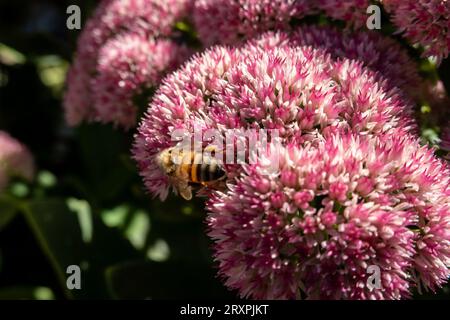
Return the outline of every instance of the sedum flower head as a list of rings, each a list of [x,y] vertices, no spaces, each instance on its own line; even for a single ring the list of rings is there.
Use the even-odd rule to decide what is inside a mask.
[[[287,29],[291,20],[301,18],[307,14],[312,10],[312,2],[308,0],[236,0],[197,0],[194,5],[194,21],[201,40],[205,45],[220,44],[234,44],[244,38],[250,38],[262,32],[274,29]]]
[[[316,6],[320,10],[325,13],[327,17],[337,20],[345,21],[348,26],[352,26],[355,28],[361,28],[366,26],[366,22],[368,17],[367,9],[371,4],[372,1],[368,0],[317,0]]]
[[[403,90],[407,96],[416,99],[420,96],[417,92],[421,79],[417,71],[418,69],[417,64],[409,56],[406,50],[395,41],[378,33],[372,32],[360,31],[356,32],[342,31],[338,29],[329,27],[305,26],[295,31],[291,36],[291,40],[294,45],[307,45],[317,48],[322,48],[331,54],[334,59],[345,58],[360,61],[369,69],[382,75],[388,82],[388,87],[397,87]]]
[[[104,0],[99,5],[92,16],[87,22],[79,39],[75,59],[69,71],[67,82],[67,88],[64,99],[64,104],[67,122],[71,125],[76,125],[85,120],[90,121],[100,120],[109,121],[109,119],[98,119],[99,115],[94,105],[95,101],[92,82],[98,72],[97,68],[100,50],[110,40],[123,33],[134,33],[147,39],[158,38],[168,38],[176,35],[173,30],[177,22],[186,18],[190,11],[192,0]],[[168,55],[173,56],[174,52]]]
[[[409,0],[382,0],[386,9],[390,14],[393,22],[398,29],[412,44],[419,45],[425,48],[424,55],[428,57],[435,57],[439,62],[448,56],[450,45],[450,3],[446,0],[421,0],[417,1]]]
[[[368,137],[338,134],[313,147],[309,145],[302,148],[290,145],[261,157],[257,163],[244,166],[244,170],[226,192],[218,192],[209,200],[208,211],[209,234],[215,243],[215,257],[219,264],[220,274],[229,288],[238,290],[242,297],[257,299],[295,299],[304,296],[311,299],[397,299],[409,297],[411,289],[419,285],[433,290],[446,282],[450,274],[450,201],[448,168],[433,156],[432,150],[420,146],[415,139],[396,136]],[[372,274],[368,267],[380,269],[380,286],[375,287],[368,277]],[[267,162],[279,161],[279,171],[270,174],[264,169]]]
[[[35,170],[33,157],[26,147],[21,143],[12,137],[7,132],[0,131],[0,191],[6,187],[11,177],[15,177],[17,176],[29,180],[33,179]]]
[[[355,60],[361,63],[364,67],[373,71],[375,76],[381,76],[379,80],[383,82],[382,78],[385,79],[388,90],[393,87],[397,87],[403,91],[405,98],[418,100],[423,96],[419,90],[422,84],[421,79],[417,71],[417,64],[410,58],[405,50],[396,42],[379,34],[361,31],[355,32],[342,31],[336,28],[305,25],[295,31],[290,33],[282,32],[267,32],[251,40],[251,48],[255,48],[263,50],[270,50],[274,48],[282,46],[286,47],[309,46],[323,50],[330,54],[332,59],[336,61],[343,58]]]
[[[165,74],[174,69],[185,60],[189,52],[187,48],[179,45],[170,40],[164,39],[155,40],[136,34],[124,34],[110,40],[100,50],[98,59],[97,74],[92,83],[94,104],[94,109],[99,119],[104,122],[111,122],[126,128],[132,127],[136,124],[137,108],[135,100],[141,96],[145,98],[152,89],[159,84]]]
[[[386,83],[374,72],[364,68],[362,63],[352,60],[342,59],[335,61],[323,50],[316,50],[309,47],[283,47],[265,50],[250,44],[239,49],[216,47],[196,56],[180,69],[166,78],[154,97],[141,124],[135,139],[134,154],[147,187],[152,194],[165,198],[169,187],[168,180],[156,164],[155,156],[163,149],[176,144],[172,139],[173,131],[183,129],[191,135],[196,128],[203,132],[208,129],[215,129],[224,137],[230,129],[256,129],[277,130],[284,142],[300,145],[309,141],[319,141],[331,133],[338,131],[359,132],[366,135],[379,135],[394,131],[407,132],[411,130],[410,105],[404,101],[396,88],[387,89]]]

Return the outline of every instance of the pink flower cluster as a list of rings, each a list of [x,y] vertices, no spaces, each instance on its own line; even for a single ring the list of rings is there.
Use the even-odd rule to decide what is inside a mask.
[[[326,48],[334,56],[363,60],[366,65],[380,73],[395,85],[403,89],[407,95],[416,100],[421,91],[416,89],[420,82],[415,64],[398,44],[374,32],[347,34],[331,28],[302,27],[298,30],[291,27],[306,16],[322,14],[333,19],[342,20],[356,28],[364,28],[367,17],[366,9],[371,3],[366,0],[347,0],[343,1],[329,0],[279,0],[273,1],[233,0],[103,0],[87,23],[80,37],[76,57],[67,77],[67,89],[64,100],[66,119],[70,125],[77,125],[84,121],[97,121],[114,124],[126,128],[136,126],[136,115],[143,104],[167,73],[172,71],[188,58],[193,51],[180,42],[180,34],[175,29],[176,23],[188,19],[192,16],[200,41],[207,46],[214,44],[236,44],[270,30],[281,30],[292,31],[301,45],[311,45]],[[393,21],[411,42],[426,47],[425,56],[436,56],[439,60],[447,56],[450,43],[448,29],[450,8],[447,2],[442,0],[424,1],[406,1],[384,0],[383,4],[392,15]]]
[[[367,9],[373,2],[369,0],[316,0],[318,1],[311,0],[316,3],[318,9],[322,11],[329,17],[333,19],[344,21],[346,22],[348,26],[352,26],[355,28],[362,28],[366,27],[366,23],[369,16],[367,13]]]
[[[446,0],[382,0],[387,11],[391,14],[393,22],[401,33],[413,44],[418,44],[425,48],[424,55],[428,57],[436,57],[438,62],[447,57],[450,49],[450,3]]]
[[[248,39],[262,32],[277,29],[288,29],[290,21],[294,18],[298,19],[308,14],[312,11],[312,2],[308,0],[216,0],[195,0],[193,15],[195,24],[201,40],[205,45],[220,44],[234,44],[242,39]]]
[[[244,39],[249,39],[263,32],[274,30],[292,30],[291,25],[297,21],[301,21],[305,16],[316,15],[323,12],[332,19],[343,20],[357,28],[365,27],[368,16],[366,11],[371,2],[367,0],[282,0],[271,1],[249,0],[200,0],[195,2],[193,14],[195,24],[201,40],[205,45],[220,44],[235,44]]]
[[[157,86],[161,78],[188,57],[189,52],[185,46],[178,44],[174,39],[178,36],[174,30],[175,24],[188,17],[191,6],[191,0],[170,0],[166,1],[152,0],[103,0],[84,28],[78,42],[78,48],[75,60],[69,72],[64,103],[67,122],[71,125],[76,125],[83,121],[93,121],[112,122],[120,126],[129,127],[136,123],[137,108],[132,100],[143,92]]]
[[[395,136],[370,137],[338,134],[315,147],[288,145],[277,153],[280,169],[276,174],[268,175],[264,168],[264,158],[257,164],[244,166],[244,171],[226,193],[218,192],[208,201],[210,234],[215,242],[215,256],[226,285],[232,289],[237,289],[242,297],[257,299],[298,299],[304,294],[311,299],[398,299],[410,296],[410,290],[417,286],[433,289],[445,283],[450,275],[448,267],[450,260],[450,181],[448,168],[433,156],[432,150],[420,146],[414,139]],[[370,287],[368,266],[380,267],[381,287]],[[268,161],[274,161],[274,152],[266,155]]]
[[[421,83],[417,65],[408,55],[406,51],[395,41],[377,33],[363,32],[344,32],[336,28],[313,26],[304,26],[290,33],[280,32],[275,33],[271,32],[261,35],[252,40],[253,44],[265,50],[281,46],[309,46],[322,49],[329,53],[334,60],[341,58],[345,58],[361,62],[365,67],[377,72],[385,78],[387,82],[388,88],[397,87],[402,89],[407,97],[417,100],[423,95],[419,90]]]
[[[190,51],[185,47],[181,47],[172,41],[165,39],[154,40],[135,34],[125,34],[116,37],[106,43],[100,50],[97,68],[98,73],[91,83],[94,94],[93,106],[99,119],[103,122],[110,122],[128,128],[135,126],[137,117],[138,105],[134,100],[141,94],[146,95],[145,91],[155,87],[166,73],[174,69],[188,57]]]
[[[206,45],[217,44],[234,44],[243,38],[250,38],[262,32],[272,30],[290,30],[293,22],[307,16],[322,14],[331,19],[343,21],[348,25],[356,29],[366,28],[366,23],[369,16],[366,9],[374,2],[367,0],[303,0],[299,1],[291,0],[264,1],[254,0],[198,0],[194,8],[194,19],[201,39]],[[425,48],[424,56],[428,57],[433,56],[439,61],[443,58],[447,57],[450,46],[450,4],[445,0],[382,0],[374,3],[380,6],[383,4],[395,26],[412,44],[418,44]]]
[[[33,157],[26,147],[7,133],[3,131],[0,131],[0,191],[2,191],[8,184],[11,178],[17,176],[29,180],[33,179],[35,170]]]
[[[158,166],[155,158],[158,152],[178,142],[170,140],[174,130],[184,129],[192,134],[195,127],[202,130],[215,129],[224,136],[229,129],[276,129],[286,143],[296,143],[300,145],[308,141],[319,141],[331,133],[338,131],[356,132],[367,135],[377,135],[393,132],[410,132],[415,126],[410,116],[412,108],[403,98],[397,88],[388,89],[380,75],[364,67],[361,62],[345,59],[333,60],[326,51],[309,47],[261,47],[250,43],[240,49],[234,48],[217,47],[197,56],[165,80],[154,97],[140,126],[133,152],[148,190],[154,195],[163,199],[167,196],[169,185],[168,179]]]

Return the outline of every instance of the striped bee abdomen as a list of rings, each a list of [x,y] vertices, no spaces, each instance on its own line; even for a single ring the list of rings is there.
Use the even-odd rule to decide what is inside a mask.
[[[203,161],[195,161],[200,163],[193,164],[191,170],[191,178],[193,182],[201,183],[205,183],[219,180],[225,176],[225,173],[217,161],[217,160],[212,158],[205,162],[201,163]]]

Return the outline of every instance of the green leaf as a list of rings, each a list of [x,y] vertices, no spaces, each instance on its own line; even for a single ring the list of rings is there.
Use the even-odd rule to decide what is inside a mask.
[[[37,181],[39,185],[40,186],[44,188],[50,188],[54,187],[57,183],[57,179],[54,174],[48,171],[40,171],[37,177]]]
[[[0,300],[52,300],[55,298],[53,292],[49,287],[44,287],[12,286],[14,287],[8,287],[0,289]]]
[[[52,90],[56,97],[60,95],[64,87],[68,65],[67,61],[56,55],[46,55],[35,58],[35,63],[37,67],[39,75],[43,84]]]
[[[25,213],[26,219],[33,231],[45,253],[48,257],[68,297],[74,297],[74,292],[68,290],[66,284],[66,268],[70,265],[81,265],[84,259],[83,254],[85,247],[81,237],[81,230],[78,221],[77,216],[69,210],[64,201],[55,200],[42,200],[31,203]]]
[[[13,219],[18,210],[17,211],[17,206],[13,201],[6,197],[2,196],[0,196],[0,231],[5,227],[6,227],[9,222]]]
[[[135,170],[130,170],[124,162],[123,155],[126,154],[129,158],[129,152],[130,144],[124,132],[107,125],[93,124],[80,126],[78,129],[78,138],[80,145],[84,170],[87,174],[86,179],[87,184],[85,186],[88,190],[87,196],[92,196],[94,200],[107,201],[117,199],[118,195],[131,184],[130,182],[136,174]]]
[[[106,227],[96,215],[92,214],[89,204],[82,200],[70,199],[66,201],[62,199],[49,199],[45,200],[36,200],[30,203],[25,213],[26,219],[38,240],[40,245],[50,261],[68,298],[88,299],[93,298],[109,298],[107,287],[103,275],[107,266],[125,260],[134,259],[140,257],[134,248],[115,230]],[[69,290],[66,285],[67,277],[66,270],[69,265],[78,265],[81,269],[81,290]],[[72,207],[73,211],[69,208],[68,203]]]
[[[23,64],[26,62],[26,58],[23,54],[16,50],[2,43],[0,43],[0,62],[7,65]]]

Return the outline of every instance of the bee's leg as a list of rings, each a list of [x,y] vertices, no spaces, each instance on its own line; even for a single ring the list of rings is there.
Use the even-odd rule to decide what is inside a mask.
[[[206,182],[202,184],[203,186],[203,188],[213,189],[214,190],[225,191],[227,187],[226,186],[226,180],[225,178],[221,178],[221,179],[210,182]]]
[[[187,187],[179,188],[179,190],[178,190],[181,196],[182,197],[186,200],[191,200],[192,198],[192,190],[190,186],[189,185],[185,186]]]
[[[177,186],[177,190],[179,195],[186,200],[191,200],[192,198],[192,189],[188,181],[184,180],[179,180]]]

